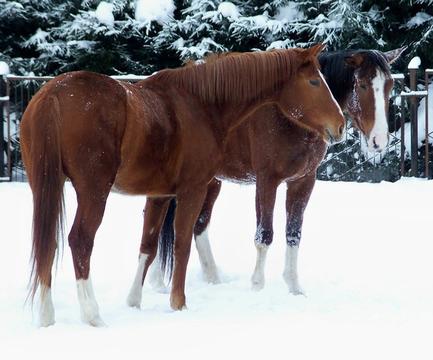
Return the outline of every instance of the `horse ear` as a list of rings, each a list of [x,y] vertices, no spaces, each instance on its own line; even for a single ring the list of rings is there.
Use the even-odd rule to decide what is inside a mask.
[[[316,57],[325,49],[327,45],[322,43],[319,43],[313,46],[308,49],[308,55],[312,57]]]
[[[345,57],[344,59],[347,65],[354,68],[359,68],[363,62],[364,60],[364,58],[362,54],[358,53],[357,54],[353,54]]]
[[[407,46],[403,46],[403,47],[388,51],[383,53],[388,63],[389,64],[393,64],[401,55],[407,48]]]

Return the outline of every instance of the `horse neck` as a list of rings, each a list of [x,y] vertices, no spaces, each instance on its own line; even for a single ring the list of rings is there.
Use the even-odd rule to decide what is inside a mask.
[[[268,105],[273,104],[271,97],[265,97],[258,99],[242,104],[225,104],[224,106],[220,106],[219,115],[219,119],[214,119],[220,123],[219,126],[225,136],[232,131],[249,119],[251,115],[256,112],[256,110],[264,106]]]
[[[355,79],[355,69],[345,64],[345,57],[351,53],[349,52],[344,52],[340,53],[325,53],[318,57],[321,66],[321,70],[335,99],[343,110],[346,110],[349,97],[353,90]]]
[[[237,102],[225,101],[217,103],[207,101],[201,97],[190,93],[186,93],[186,90],[163,77],[151,77],[137,84],[146,88],[157,89],[157,93],[172,94],[171,98],[175,98],[181,94],[195,100],[191,102],[195,106],[201,106],[202,110],[209,115],[208,117],[211,122],[211,126],[215,131],[219,138],[223,141],[230,131],[239,126],[260,107],[272,103],[275,96],[274,91],[267,92],[241,102]]]

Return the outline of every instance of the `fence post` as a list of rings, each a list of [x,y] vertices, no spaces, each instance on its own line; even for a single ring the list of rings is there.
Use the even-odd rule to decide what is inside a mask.
[[[418,177],[418,130],[417,107],[417,99],[414,97],[410,97],[410,109],[411,131],[411,176]],[[416,82],[417,71],[421,63],[420,57],[414,57],[410,62],[408,66],[409,71],[410,83],[410,91],[416,91]]]
[[[0,101],[0,178],[6,177],[5,176],[5,151],[4,122],[4,101]],[[4,98],[6,95],[6,89],[5,80],[3,76],[4,75],[0,75],[0,98]]]
[[[433,69],[426,69],[425,72],[425,89],[427,92],[427,96],[425,97],[426,101],[425,112],[425,153],[426,151],[425,160],[425,174],[426,178],[429,178],[429,124],[429,110],[428,112],[429,104],[429,85],[430,75],[433,75]]]

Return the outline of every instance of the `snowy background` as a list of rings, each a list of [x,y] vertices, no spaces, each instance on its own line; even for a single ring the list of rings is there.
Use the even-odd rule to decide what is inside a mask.
[[[2,238],[0,246],[0,359],[34,358],[54,359],[99,358],[123,358],[133,355],[145,358],[168,359],[275,358],[312,359],[430,359],[433,354],[431,339],[433,323],[433,272],[431,230],[431,205],[433,201],[432,181],[403,179],[395,183],[373,184],[318,182],[306,211],[303,237],[300,254],[300,278],[307,297],[289,295],[281,275],[283,269],[285,214],[284,208],[285,188],[279,187],[275,215],[275,240],[269,252],[265,288],[260,292],[250,291],[250,276],[255,263],[254,233],[255,229],[254,188],[224,183],[221,195],[216,204],[210,232],[211,241],[223,281],[218,285],[209,285],[202,280],[198,258],[194,248],[189,265],[186,288],[188,311],[178,312],[170,311],[168,294],[155,293],[145,285],[141,310],[128,308],[124,301],[135,273],[142,220],[143,197],[129,197],[116,194],[110,195],[104,220],[97,234],[92,263],[92,278],[102,317],[109,326],[99,330],[80,323],[71,256],[67,245],[54,282],[53,293],[57,324],[47,329],[36,329],[30,308],[24,305],[29,268],[31,217],[31,194],[28,185],[23,183],[0,183]],[[66,197],[68,224],[72,223],[76,204],[73,189],[67,184]]]
[[[160,359],[283,358],[306,359],[432,359],[433,302],[431,221],[433,190],[431,181],[403,179],[395,183],[370,184],[318,182],[306,212],[300,255],[300,278],[307,297],[291,297],[282,278],[285,244],[284,188],[279,188],[274,222],[275,240],[269,252],[265,289],[258,293],[250,290],[250,278],[255,260],[253,241],[255,229],[254,188],[225,184],[215,207],[210,236],[222,280],[220,285],[209,285],[202,280],[196,251],[192,252],[186,286],[188,311],[174,312],[170,309],[168,295],[153,292],[146,283],[141,310],[127,308],[125,300],[135,272],[145,198],[111,194],[103,222],[97,234],[92,264],[92,277],[102,316],[109,327],[97,330],[81,324],[70,252],[67,244],[55,278],[53,292],[57,323],[48,329],[37,329],[31,307],[24,305],[29,268],[32,198],[26,183],[0,183],[0,359],[35,358],[53,359],[102,358],[117,358],[132,355]],[[305,0],[301,1],[141,0],[39,0],[0,1],[0,73],[51,75],[78,69],[87,69],[112,74],[149,74],[162,68],[177,66],[189,58],[198,59],[213,51],[242,51],[307,45],[326,40],[330,49],[371,48],[386,50],[410,44],[406,57],[393,70],[402,72],[413,55],[421,56],[422,67],[433,67],[433,0]],[[68,185],[66,189],[68,224],[72,223],[76,204],[73,189]],[[425,111],[425,104],[420,104],[419,112]]]
[[[299,1],[279,0],[233,0],[229,1],[215,0],[42,0],[0,0],[0,61],[8,62],[14,74],[24,74],[51,75],[78,69],[87,69],[110,74],[149,74],[161,68],[179,66],[184,60],[201,58],[210,52],[263,50],[282,47],[307,46],[317,42],[326,42],[331,50],[362,48],[385,50],[411,45],[405,56],[420,56],[424,67],[433,67],[433,0],[305,0]],[[396,65],[402,69],[407,61]]]

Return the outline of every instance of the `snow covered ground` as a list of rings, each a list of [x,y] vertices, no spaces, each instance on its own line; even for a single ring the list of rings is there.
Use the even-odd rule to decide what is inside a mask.
[[[250,291],[250,279],[255,259],[253,239],[255,229],[254,188],[225,183],[215,209],[210,234],[215,257],[224,281],[219,285],[208,285],[202,280],[196,251],[192,251],[187,280],[187,311],[175,312],[170,310],[167,294],[154,293],[146,284],[141,310],[127,308],[125,300],[135,272],[140,235],[144,198],[111,194],[103,223],[97,235],[92,262],[92,277],[102,316],[109,327],[100,329],[92,328],[80,322],[71,257],[67,245],[54,282],[53,294],[56,311],[56,324],[49,328],[39,329],[35,327],[30,306],[24,306],[29,268],[31,217],[31,195],[27,183],[0,183],[0,359],[36,359],[119,358],[135,354],[144,359],[259,359],[431,359],[433,354],[431,338],[433,327],[433,250],[432,223],[433,185],[431,181],[404,179],[396,183],[367,184],[318,182],[305,215],[304,234],[300,252],[300,280],[308,296],[290,296],[281,276],[284,257],[284,187],[279,188],[275,216],[275,241],[269,252],[265,289],[260,292]],[[66,186],[68,225],[72,223],[75,201],[73,189]]]

